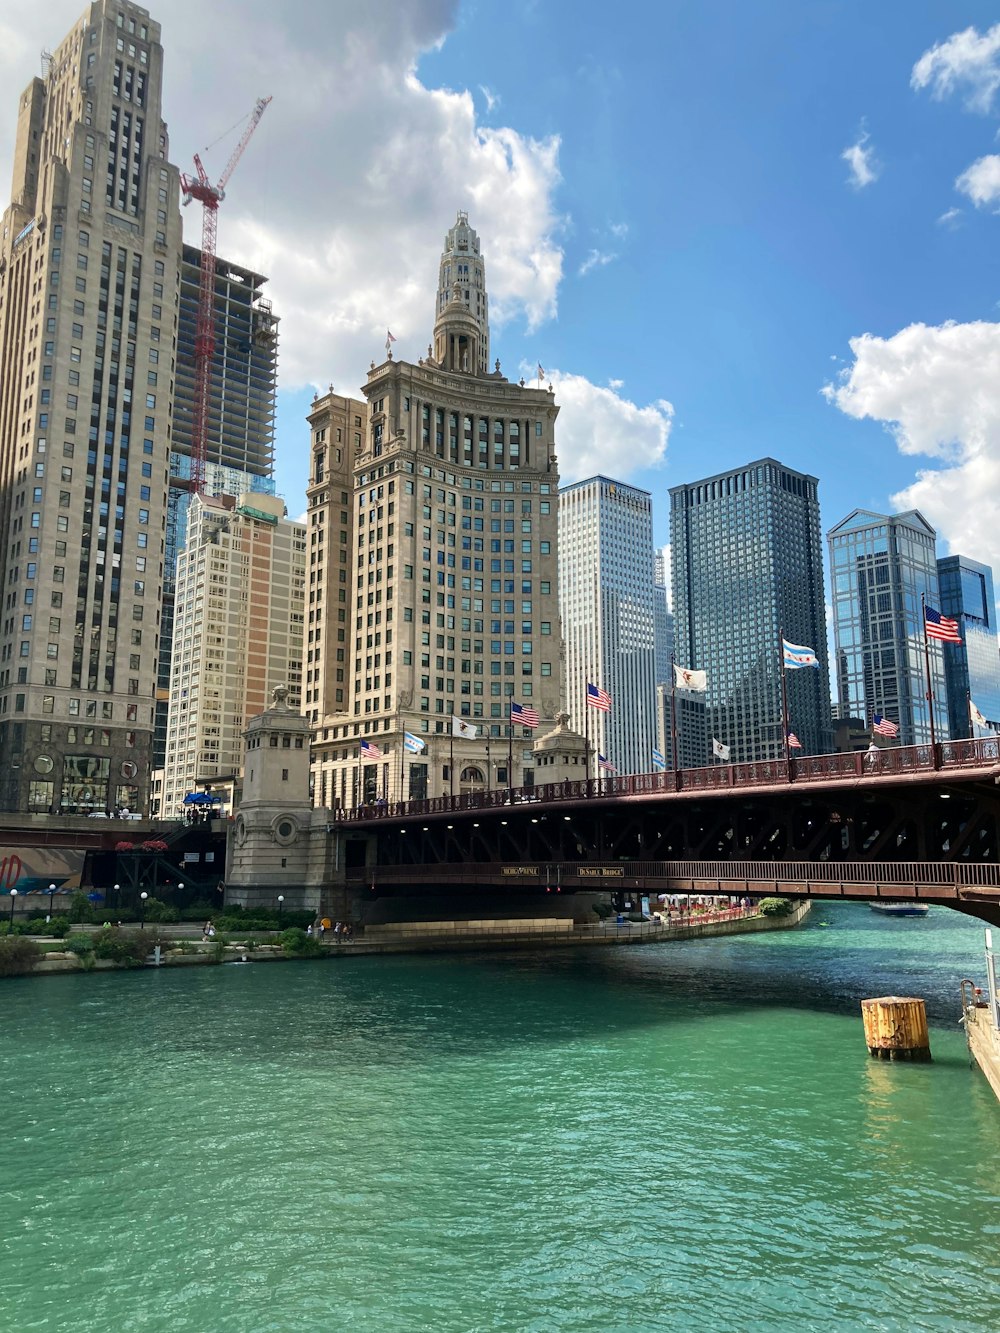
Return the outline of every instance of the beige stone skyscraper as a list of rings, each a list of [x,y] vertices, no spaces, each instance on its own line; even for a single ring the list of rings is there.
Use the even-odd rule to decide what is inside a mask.
[[[251,492],[237,497],[194,497],[189,511],[188,540],[178,557],[166,753],[161,814],[169,818],[179,813],[185,795],[206,783],[231,787],[242,774],[245,730],[250,719],[268,708],[274,689],[283,690],[289,706],[298,711],[301,703],[306,531],[302,524],[287,520],[283,499]]]
[[[507,380],[496,363],[490,368],[485,266],[477,235],[463,212],[447,235],[440,267],[432,345],[416,365],[391,357],[372,367],[364,391],[369,411],[360,444],[337,461],[337,480],[317,432],[329,429],[335,412],[350,413],[349,400],[318,400],[311,415],[313,472],[310,495],[310,556],[323,540],[327,568],[322,608],[310,602],[310,630],[318,632],[311,613],[323,611],[323,648],[305,704],[312,720],[314,800],[323,806],[442,794],[531,779],[531,733],[519,727],[509,736],[510,702],[517,701],[552,719],[561,706],[560,638],[557,590],[558,480],[553,428],[558,411],[552,391]],[[333,549],[349,545],[346,595]],[[315,477],[321,459],[330,486]],[[307,695],[311,648],[307,633]],[[316,498],[329,490],[325,508]]]
[[[141,809],[147,797],[156,676],[181,243],[177,169],[170,164],[161,106],[163,59],[159,27],[143,8],[117,0],[97,0],[85,12],[20,97],[11,200],[0,224],[0,563],[4,607],[0,628],[0,810],[90,812],[122,804]]]

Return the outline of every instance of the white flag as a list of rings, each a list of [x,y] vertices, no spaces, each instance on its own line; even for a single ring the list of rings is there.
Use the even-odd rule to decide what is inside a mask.
[[[730,758],[731,748],[713,737],[712,744],[713,755],[722,760],[727,762]]]
[[[477,737],[478,731],[477,726],[456,715],[452,715],[452,736],[467,739],[473,739]]]
[[[681,667],[674,664],[675,684],[677,688],[684,689],[694,692],[705,692],[707,688],[707,672],[703,670],[695,670]]]
[[[990,723],[970,698],[969,702],[970,716],[971,720],[976,726],[986,729],[990,729]]]

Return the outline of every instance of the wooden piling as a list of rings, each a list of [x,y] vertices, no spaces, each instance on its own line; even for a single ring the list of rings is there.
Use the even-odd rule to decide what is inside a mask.
[[[871,1057],[892,1060],[930,1061],[931,1057],[925,1005],[922,999],[889,996],[861,1001],[866,1044]]]

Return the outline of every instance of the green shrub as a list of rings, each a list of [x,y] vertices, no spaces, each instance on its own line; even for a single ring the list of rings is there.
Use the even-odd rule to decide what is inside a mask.
[[[296,928],[304,929],[314,921],[314,912],[293,910],[280,912],[257,908],[248,910],[235,906],[229,908],[219,917],[213,919],[217,927],[231,932],[251,930],[263,931]]]
[[[82,933],[72,933],[64,941],[65,950],[80,956],[94,952],[94,936]]]
[[[108,960],[130,967],[139,967],[143,965],[147,956],[158,941],[154,934],[143,931],[127,932],[116,927],[103,929],[92,936],[94,956],[99,959]]]
[[[179,912],[179,920],[186,922],[203,921],[212,917],[216,909],[210,902],[200,901],[189,906],[181,908]]]
[[[792,911],[794,906],[791,900],[781,897],[765,897],[758,902],[758,910],[762,915],[780,917],[789,915]]]
[[[610,903],[594,903],[591,907],[599,919],[603,920],[615,914],[615,910]]]
[[[283,952],[290,956],[302,957],[315,956],[321,952],[321,947],[313,937],[306,934],[305,930],[297,926],[284,930],[281,934],[279,939]]]
[[[146,900],[143,918],[146,922],[155,923],[174,923],[180,921],[180,911],[176,906],[168,904],[157,898],[151,896]]]
[[[23,937],[9,936],[0,939],[0,978],[30,973],[39,959],[43,956],[43,950],[37,942]]]
[[[91,922],[94,918],[90,903],[84,891],[78,890],[71,897],[68,909],[69,920],[74,923],[83,922]]]

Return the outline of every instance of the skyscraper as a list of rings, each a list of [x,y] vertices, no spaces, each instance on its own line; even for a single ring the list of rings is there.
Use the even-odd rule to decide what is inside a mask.
[[[353,455],[321,459],[330,476],[330,489],[315,480],[320,431],[346,427],[350,401],[313,404],[312,427],[313,472],[310,487],[310,559],[318,552],[322,515],[330,513],[322,604],[311,601],[306,653],[308,707],[316,716],[313,738],[314,791],[327,803],[353,804],[379,795],[423,797],[486,787],[493,781],[531,780],[531,733],[508,734],[511,701],[530,703],[551,719],[561,703],[559,619],[557,597],[557,474],[553,427],[558,410],[551,392],[510,382],[489,361],[485,268],[477,235],[463,212],[446,237],[440,265],[433,344],[416,365],[387,357],[371,369],[363,390],[368,404],[363,442]],[[339,593],[328,581],[339,563],[328,555],[333,537],[353,544],[346,590],[345,682],[329,670],[331,647],[340,652]],[[351,468],[351,518],[342,521],[343,468]],[[424,743],[423,751],[403,751],[406,731]],[[315,641],[323,614],[323,644]]]
[[[987,720],[1000,724],[1000,652],[998,648],[996,616],[992,570],[987,566],[962,555],[953,555],[937,560],[941,602],[939,609],[946,615],[958,620],[962,641],[961,645],[943,643],[950,733],[953,740],[984,734],[970,725],[969,699]]]
[[[707,671],[707,721],[710,735],[729,746],[733,762],[778,759],[784,754],[779,646],[781,638],[814,648],[821,667],[788,672],[788,720],[807,754],[825,751],[830,744],[830,712],[817,478],[791,470],[770,457],[671,490],[671,536],[675,653],[680,666]],[[689,752],[682,722],[680,742],[682,756]]]
[[[168,162],[168,140],[161,114],[163,59],[159,27],[143,8],[116,0],[95,0],[20,97],[11,199],[0,233],[0,541],[4,597],[0,639],[0,809],[90,811],[122,804],[141,809],[146,800],[152,744],[167,497],[181,233],[178,171]]]
[[[277,387],[278,321],[263,291],[267,278],[217,255],[214,288],[215,344],[207,417],[207,453],[204,470],[205,495],[274,494],[273,461]],[[201,250],[185,244],[182,257],[174,403],[174,426],[171,446],[154,753],[154,769],[164,763],[173,627],[177,553],[186,541],[187,515],[191,497],[191,436],[195,390],[195,350],[200,282]]]
[[[652,751],[657,742],[656,707],[656,615],[650,493],[598,475],[562,489],[559,500],[559,604],[565,648],[567,707],[574,730],[591,735],[592,744],[622,775],[652,771]],[[589,708],[585,699],[588,680],[612,696],[612,708],[608,713]]]
[[[286,519],[284,501],[272,496],[248,494],[237,497],[195,497],[191,503],[188,539],[178,558],[175,632],[172,657],[167,752],[161,813],[168,816],[178,813],[185,795],[203,783],[234,781],[242,771],[245,729],[250,718],[268,708],[273,689],[286,686],[289,706],[297,711],[301,702],[306,544],[306,527]]]
[[[892,516],[859,509],[854,511],[828,532],[838,692],[841,715],[861,718],[870,726],[874,713],[899,726],[899,743],[905,746],[930,742],[921,598],[940,611],[935,531],[916,509]],[[931,642],[930,657],[936,739],[945,739],[949,733],[942,644]]]

